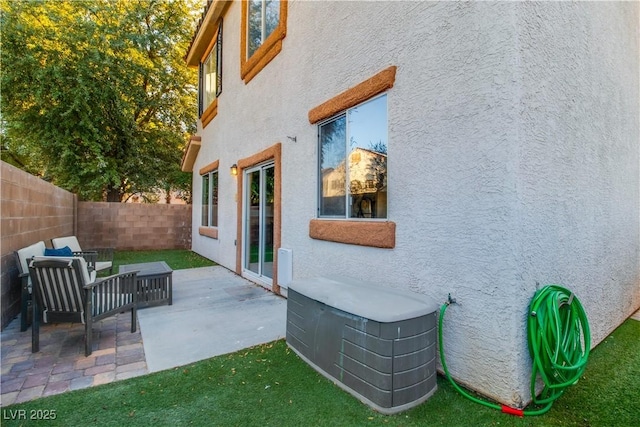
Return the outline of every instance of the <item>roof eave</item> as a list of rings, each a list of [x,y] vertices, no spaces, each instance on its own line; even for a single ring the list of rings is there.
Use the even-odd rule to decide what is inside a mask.
[[[215,35],[216,24],[220,17],[222,17],[227,8],[232,2],[231,0],[216,0],[206,5],[204,15],[198,25],[190,46],[185,58],[187,65],[193,67],[198,66],[204,53]]]
[[[201,146],[201,136],[192,136],[184,152],[181,164],[181,170],[184,172],[192,172],[194,164]]]

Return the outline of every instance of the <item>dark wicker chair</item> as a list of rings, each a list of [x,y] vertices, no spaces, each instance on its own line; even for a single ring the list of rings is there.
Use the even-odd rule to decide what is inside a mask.
[[[96,271],[89,272],[86,261],[81,257],[35,257],[29,266],[33,289],[32,352],[39,352],[39,325],[41,318],[44,323],[55,322],[76,322],[83,323],[85,327],[85,356],[92,354],[92,326],[94,322],[118,313],[131,309],[131,332],[136,332],[137,312],[136,272],[115,275],[95,280]]]

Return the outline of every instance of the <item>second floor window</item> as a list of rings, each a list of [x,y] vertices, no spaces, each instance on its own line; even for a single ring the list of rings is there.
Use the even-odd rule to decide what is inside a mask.
[[[278,27],[280,19],[280,2],[273,0],[250,0],[248,6],[248,31],[247,58],[250,58],[276,28]]]
[[[199,115],[202,116],[220,94],[222,90],[222,21],[220,21],[214,43],[204,59],[200,64],[199,89]]]

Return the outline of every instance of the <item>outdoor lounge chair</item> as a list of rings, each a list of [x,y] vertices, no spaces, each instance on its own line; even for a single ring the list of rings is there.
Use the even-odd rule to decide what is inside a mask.
[[[33,257],[39,256],[43,256],[46,248],[44,241],[40,241],[25,248],[23,248],[15,252],[16,262],[18,269],[19,277],[21,281],[21,325],[20,330],[25,331],[29,324],[28,314],[29,312],[29,303],[31,302],[32,288],[32,284],[29,273],[29,263]]]
[[[32,352],[39,352],[39,325],[41,318],[44,323],[56,322],[79,322],[85,324],[85,356],[92,354],[92,326],[94,322],[126,310],[131,310],[131,332],[136,332],[137,316],[137,293],[136,286],[137,272],[125,273],[97,279],[95,271],[89,272],[86,261],[81,257],[36,257],[31,262],[29,267],[33,288]]]
[[[97,248],[82,250],[76,237],[77,236],[68,236],[66,237],[55,238],[51,240],[53,248],[60,249],[68,246],[73,251],[75,256],[81,256],[86,259],[89,264],[90,269],[94,269],[98,272],[109,269],[109,275],[113,274],[113,262],[114,248]]]

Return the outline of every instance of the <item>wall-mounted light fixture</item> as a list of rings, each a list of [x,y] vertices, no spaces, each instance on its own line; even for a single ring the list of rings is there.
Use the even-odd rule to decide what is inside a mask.
[[[237,164],[234,163],[231,167],[230,170],[232,176],[237,176],[238,172],[238,168]]]

